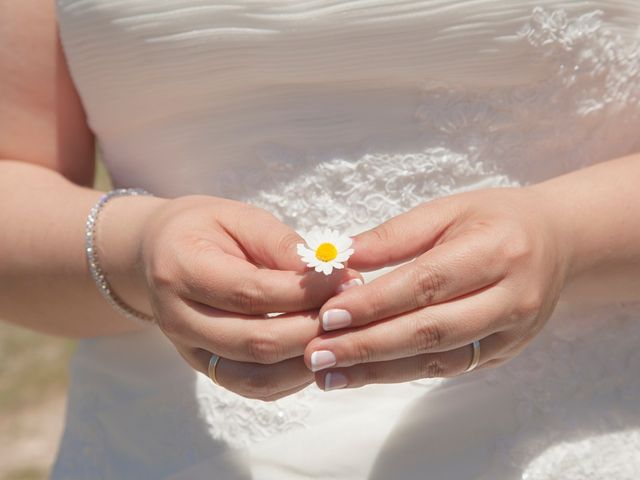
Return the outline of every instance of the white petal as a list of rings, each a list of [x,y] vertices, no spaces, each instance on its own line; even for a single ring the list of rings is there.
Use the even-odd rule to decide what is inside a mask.
[[[340,253],[338,253],[338,254],[334,260],[334,261],[343,262],[347,261],[348,260],[350,256],[348,253],[344,252]]]
[[[315,266],[315,271],[319,273],[319,272],[323,272],[324,268],[324,263],[323,265],[322,263]]]
[[[307,250],[308,250],[306,246],[304,244],[300,243],[296,245],[296,247],[298,255],[305,255]]]
[[[315,251],[321,243],[320,238],[318,234],[318,232],[311,232],[307,237],[307,243],[309,247]]]
[[[339,238],[335,241],[335,245],[339,252],[341,252],[349,248],[353,242],[353,239],[349,237],[343,236],[339,236]]]
[[[343,264],[335,260],[331,262],[332,267],[336,269],[343,269],[344,267],[344,265]]]
[[[333,243],[334,239],[333,231],[330,229],[326,229],[323,234],[323,239],[324,241],[329,243]]]
[[[343,262],[347,260],[354,253],[354,249],[348,249],[346,250],[338,253],[338,254],[335,259],[335,260]]]
[[[324,263],[323,268],[323,273],[326,275],[330,275],[332,271],[332,265],[329,263]]]
[[[311,250],[303,246],[303,247],[298,249],[298,255],[308,257],[310,256],[313,257],[315,256],[315,251],[313,250]]]
[[[307,262],[307,266],[312,267],[314,267],[321,264],[322,262],[318,259],[315,257],[314,257],[307,260],[303,260]]]

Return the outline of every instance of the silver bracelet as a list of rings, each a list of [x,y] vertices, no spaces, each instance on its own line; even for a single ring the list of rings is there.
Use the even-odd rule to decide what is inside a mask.
[[[142,323],[146,325],[153,321],[153,317],[140,312],[126,305],[112,290],[100,265],[96,245],[96,230],[98,215],[107,202],[113,198],[124,196],[138,196],[140,195],[151,196],[153,195],[141,188],[129,188],[125,189],[115,189],[105,193],[92,208],[87,218],[86,225],[85,236],[86,256],[90,273],[101,294],[114,309],[127,318],[137,323]]]

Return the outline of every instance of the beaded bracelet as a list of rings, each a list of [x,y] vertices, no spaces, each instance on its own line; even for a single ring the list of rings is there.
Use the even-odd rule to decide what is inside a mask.
[[[127,318],[137,323],[142,323],[146,325],[153,321],[153,317],[140,312],[126,305],[112,290],[100,265],[96,245],[96,230],[98,215],[107,202],[114,198],[122,196],[137,196],[142,195],[151,196],[153,195],[141,188],[128,188],[126,189],[115,189],[105,193],[92,208],[87,218],[85,234],[86,256],[90,273],[101,294],[114,309]]]

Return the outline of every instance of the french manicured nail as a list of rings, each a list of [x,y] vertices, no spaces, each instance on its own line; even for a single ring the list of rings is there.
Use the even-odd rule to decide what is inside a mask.
[[[347,311],[342,309],[330,309],[323,313],[322,320],[323,328],[325,331],[337,329],[345,327],[351,324],[352,320],[351,314]]]
[[[341,284],[337,287],[337,292],[340,293],[350,288],[357,286],[362,286],[363,284],[362,280],[355,278]]]
[[[336,365],[336,358],[332,351],[324,350],[320,350],[312,353],[311,356],[311,370],[314,372]]]
[[[324,386],[324,390],[326,391],[344,388],[349,383],[345,375],[339,372],[328,372],[325,377]]]

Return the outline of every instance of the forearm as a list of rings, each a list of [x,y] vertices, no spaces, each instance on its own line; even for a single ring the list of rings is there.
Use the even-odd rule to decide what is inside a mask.
[[[0,318],[30,328],[53,334],[76,337],[122,333],[140,328],[114,311],[101,296],[89,274],[85,256],[85,222],[89,210],[103,193],[75,185],[56,172],[26,163],[6,160],[0,163]],[[120,294],[141,309],[148,309],[139,279],[133,279],[137,252],[136,243],[144,220],[161,199],[145,197],[114,199],[105,209],[105,218],[101,217],[98,225],[100,252],[109,250],[104,259],[108,266],[105,270],[116,278]]]
[[[541,194],[560,235],[569,259],[569,267],[566,285],[563,295],[567,298],[598,301],[613,301],[640,300],[640,153],[596,165],[561,176],[530,187]]]

